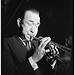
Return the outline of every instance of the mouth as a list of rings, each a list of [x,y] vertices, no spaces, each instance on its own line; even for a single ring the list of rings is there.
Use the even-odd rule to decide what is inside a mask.
[[[35,35],[32,35],[27,33],[28,36],[26,37],[30,39],[28,40],[32,40],[34,36],[35,38]]]
[[[30,37],[34,37],[35,35],[27,33],[28,36]]]
[[[27,39],[30,40],[32,39],[30,38],[32,38],[30,34],[27,33]]]

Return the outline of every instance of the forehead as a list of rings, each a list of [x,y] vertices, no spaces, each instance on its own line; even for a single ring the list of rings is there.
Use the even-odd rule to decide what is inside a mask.
[[[35,22],[40,22],[40,19],[39,14],[35,13],[36,12],[27,11],[24,16],[24,20],[29,21],[27,20],[31,20]]]

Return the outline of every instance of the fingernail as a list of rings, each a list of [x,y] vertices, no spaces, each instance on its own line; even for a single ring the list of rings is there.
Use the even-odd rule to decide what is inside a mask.
[[[45,52],[50,52],[50,50],[46,50]]]

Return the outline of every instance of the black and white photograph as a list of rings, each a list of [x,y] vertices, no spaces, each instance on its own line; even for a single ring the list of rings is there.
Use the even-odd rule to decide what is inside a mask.
[[[74,0],[1,0],[1,75],[74,75]]]

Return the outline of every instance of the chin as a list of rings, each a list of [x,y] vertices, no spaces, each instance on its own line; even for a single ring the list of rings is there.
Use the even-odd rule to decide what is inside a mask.
[[[31,39],[29,38],[25,38],[29,41]]]
[[[25,39],[29,41],[31,39],[29,37],[25,36]]]

